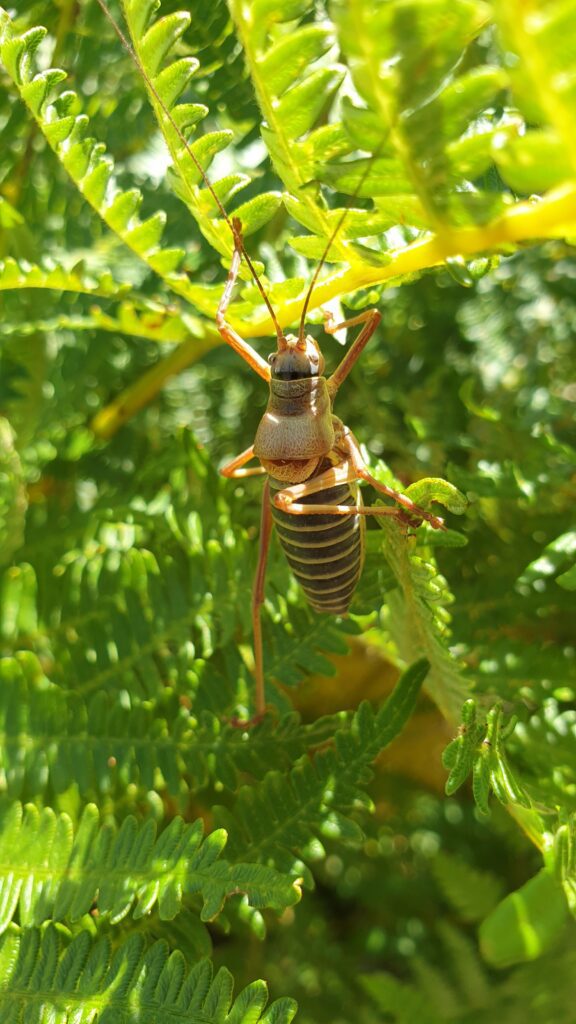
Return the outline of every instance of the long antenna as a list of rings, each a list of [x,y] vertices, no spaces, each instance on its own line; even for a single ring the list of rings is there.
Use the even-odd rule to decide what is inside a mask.
[[[222,217],[231,231],[235,246],[241,253],[256,284],[262,298],[267,308],[275,328],[278,339],[284,340],[284,334],[279,324],[272,306],[249,255],[244,246],[241,234],[227,213],[202,166],[197,158],[183,132],[178,125],[145,69],[134,47],[108,8],[103,0],[97,0],[98,4],[115,31],[123,46],[128,53],[143,77],[156,101],[177,135],[187,154],[192,160],[211,195]]]
[[[306,316],[312,294],[329,251],[344,222],[350,211],[350,207],[348,204],[342,211],[330,236],[314,273],[306,295],[301,315],[298,335],[299,343],[303,344],[304,340],[305,324]],[[367,160],[366,166],[354,191],[350,197],[349,202],[358,197],[360,191],[370,171],[384,144],[384,139],[371,158]]]

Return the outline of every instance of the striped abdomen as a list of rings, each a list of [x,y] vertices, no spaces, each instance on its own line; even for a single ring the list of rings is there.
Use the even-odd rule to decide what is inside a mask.
[[[363,558],[364,523],[361,515],[301,514],[296,515],[282,511],[272,505],[272,515],[282,547],[295,577],[304,590],[309,603],[315,611],[339,615],[346,614],[360,576]],[[344,504],[355,505],[359,503],[357,486],[343,483],[299,499],[301,504]],[[270,498],[286,487],[286,483],[270,478]]]

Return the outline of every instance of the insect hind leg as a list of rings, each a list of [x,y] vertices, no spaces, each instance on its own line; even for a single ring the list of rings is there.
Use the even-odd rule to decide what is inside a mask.
[[[392,499],[416,519],[420,521],[427,521],[434,529],[447,530],[443,519],[423,509],[417,505],[407,496],[383,484],[370,474],[363,460],[358,442],[349,428],[344,426],[342,434],[338,439],[338,445],[347,452],[358,478],[366,480],[380,493]]]
[[[312,515],[316,514],[345,515],[355,514],[394,518],[407,525],[418,525],[424,520],[437,529],[445,529],[444,521],[416,505],[406,496],[380,483],[366,469],[356,442],[348,428],[344,428],[345,434],[337,440],[340,448],[346,447],[349,457],[343,456],[338,464],[303,483],[289,486],[277,492],[273,499],[274,506],[282,511],[295,515]],[[300,499],[323,491],[328,488],[361,479],[370,482],[375,489],[396,501],[402,507],[351,505],[347,504],[311,503],[303,503]]]

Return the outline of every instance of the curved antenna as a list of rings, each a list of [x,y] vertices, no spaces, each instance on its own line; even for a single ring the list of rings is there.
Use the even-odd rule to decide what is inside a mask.
[[[187,154],[192,160],[220,213],[230,230],[236,247],[241,253],[267,308],[275,328],[278,340],[284,339],[284,334],[279,324],[272,306],[253,264],[244,246],[240,230],[228,215],[204,170],[183,133],[147,73],[135,49],[103,0],[97,0],[98,4],[115,31],[123,46],[139,71],[159,106],[177,135]]]
[[[314,273],[306,295],[301,315],[298,336],[298,344],[303,346],[305,334],[305,321],[312,294],[329,251],[350,210],[350,204],[358,195],[384,144],[384,139],[368,161],[356,187],[349,199],[348,204],[343,210],[330,236]]]

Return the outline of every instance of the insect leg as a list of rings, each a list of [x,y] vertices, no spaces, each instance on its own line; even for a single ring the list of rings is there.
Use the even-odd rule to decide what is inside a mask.
[[[269,484],[267,480],[263,489],[260,534],[259,556],[256,574],[254,581],[252,599],[252,619],[256,688],[255,701],[257,718],[263,716],[265,712],[265,700],[261,620],[260,613],[264,598],[265,575],[273,521],[269,493]]]
[[[407,496],[383,484],[371,475],[367,469],[361,454],[358,442],[348,427],[344,427],[342,435],[338,437],[338,447],[346,451],[358,477],[367,481],[379,492],[391,498],[417,518],[429,522],[434,529],[446,529],[443,520],[419,507]]]
[[[415,520],[425,520],[437,529],[445,529],[443,520],[426,511],[413,503],[408,497],[385,486],[378,481],[366,470],[358,448],[351,443],[350,448],[354,453],[354,458],[344,459],[340,464],[301,484],[289,486],[278,492],[273,499],[274,505],[282,511],[297,515],[318,514],[329,514],[338,515],[355,514],[393,517],[409,525],[413,525]],[[301,503],[299,499],[340,484],[356,481],[363,478],[371,483],[374,488],[397,501],[403,507],[399,509],[382,506],[375,506]],[[344,439],[338,438],[338,445],[344,448]]]
[[[394,517],[407,523],[406,515],[402,510],[383,506],[345,505],[324,503],[316,504],[300,503],[299,499],[341,484],[356,481],[360,478],[351,461],[344,459],[341,463],[302,483],[288,486],[275,494],[273,504],[282,511],[297,515],[320,514],[348,515],[353,514],[385,516]]]
[[[233,223],[235,231],[235,246],[230,269],[223,294],[216,313],[216,322],[217,328],[222,337],[251,367],[258,374],[266,381],[270,380],[271,372],[268,364],[232,327],[225,319],[225,314],[231,300],[233,290],[238,276],[241,260],[243,243],[238,219],[234,219]]]
[[[247,469],[243,468],[246,462],[250,461],[254,456],[254,446],[252,445],[220,469],[220,474],[227,478],[239,478],[263,474],[266,472],[261,465]]]
[[[334,324],[332,314],[325,312],[325,329],[327,333],[332,334],[341,329],[352,327],[361,324],[365,324],[338,366],[327,382],[330,395],[332,399],[349,373],[376,329],[381,319],[381,315],[377,309],[370,309],[353,318],[338,324]]]

